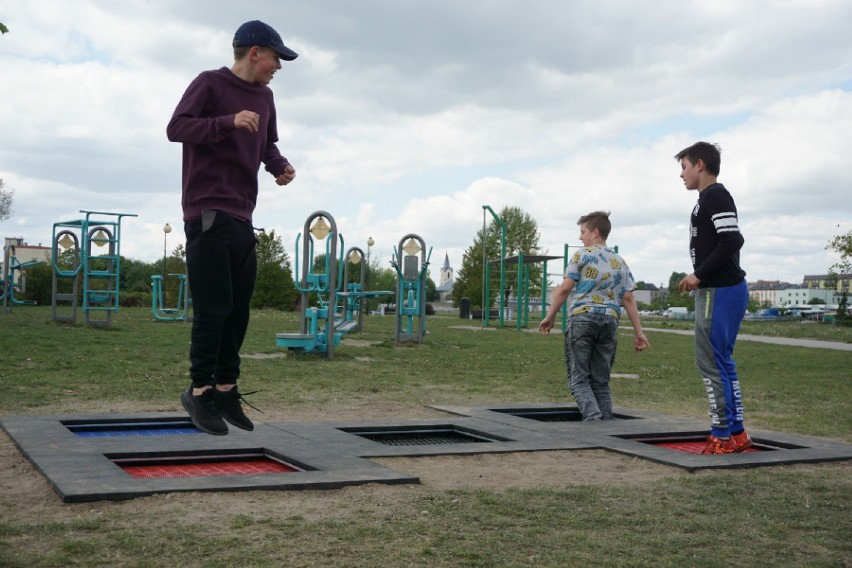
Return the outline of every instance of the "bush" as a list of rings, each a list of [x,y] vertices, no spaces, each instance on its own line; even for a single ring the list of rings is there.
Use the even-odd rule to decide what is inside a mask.
[[[52,301],[52,288],[53,268],[51,264],[47,263],[43,263],[27,268],[23,271],[26,279],[25,292],[20,299],[35,301],[39,305],[51,305]]]
[[[129,308],[133,307],[152,308],[152,293],[148,292],[122,292],[119,296],[119,306]]]

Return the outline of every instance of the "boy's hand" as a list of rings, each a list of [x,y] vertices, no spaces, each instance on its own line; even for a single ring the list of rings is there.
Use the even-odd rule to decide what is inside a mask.
[[[260,116],[255,112],[247,110],[242,110],[234,116],[234,125],[237,129],[242,128],[246,129],[253,133],[258,131]]]
[[[691,291],[696,289],[699,287],[700,281],[695,275],[696,274],[692,273],[685,277],[679,282],[678,287],[679,291]]]
[[[551,329],[552,329],[554,322],[552,318],[546,317],[540,322],[539,329],[540,333],[547,335],[549,335]]]
[[[283,186],[289,184],[295,178],[296,172],[294,168],[291,164],[287,164],[284,170],[276,179],[276,183]]]
[[[635,334],[634,341],[634,348],[636,352],[640,352],[645,349],[650,347],[650,343],[644,334]]]

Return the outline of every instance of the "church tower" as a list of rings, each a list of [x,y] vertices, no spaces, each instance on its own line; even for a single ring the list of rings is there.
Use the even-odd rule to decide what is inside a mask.
[[[449,259],[447,253],[445,253],[445,260],[440,272],[440,285],[442,286],[447,283],[453,281],[453,270],[450,265]]]
[[[439,294],[440,302],[447,303],[452,302],[452,292],[454,284],[453,275],[453,271],[449,261],[448,254],[445,253],[445,260],[440,272],[440,283],[436,286],[436,290]]]

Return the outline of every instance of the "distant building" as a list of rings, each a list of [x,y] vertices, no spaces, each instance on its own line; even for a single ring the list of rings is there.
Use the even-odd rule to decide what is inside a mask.
[[[761,305],[772,306],[778,305],[777,300],[777,296],[778,292],[788,289],[792,287],[790,283],[778,281],[772,281],[758,280],[757,282],[748,284],[750,297]]]
[[[448,254],[445,253],[445,260],[443,266],[441,267],[439,285],[435,288],[439,295],[439,302],[444,303],[452,303],[452,294],[454,283],[453,269],[450,265]]]
[[[5,238],[5,247],[12,247],[9,251],[10,256],[14,256],[18,264],[33,261],[51,262],[52,248],[39,245],[30,245],[26,244],[23,238]],[[5,254],[0,257],[0,269],[5,261]],[[12,266],[16,266],[13,262]]]
[[[828,306],[835,306],[839,305],[843,293],[849,293],[852,274],[831,275],[825,274],[823,275],[806,275],[801,286],[791,287],[777,293],[775,306],[781,307],[802,306],[811,304],[815,300],[824,303]]]
[[[830,275],[827,274],[823,275],[804,275],[803,286],[810,289],[816,288],[819,289],[832,289],[838,292],[846,291],[849,292],[850,288],[850,281],[852,281],[852,274],[846,274]]]
[[[776,295],[776,303],[772,305],[775,307],[790,307],[810,305],[815,300],[833,306],[838,304],[840,300],[840,294],[833,290],[816,288],[807,288],[798,286],[778,291]]]
[[[636,289],[633,291],[633,295],[636,301],[646,305],[650,305],[663,294],[663,291],[654,284],[644,283],[642,289]]]

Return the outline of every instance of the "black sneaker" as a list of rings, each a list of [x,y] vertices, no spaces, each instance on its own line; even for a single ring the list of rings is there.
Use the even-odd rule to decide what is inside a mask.
[[[228,434],[228,428],[217,406],[214,398],[213,389],[208,389],[198,396],[192,394],[192,386],[181,394],[181,401],[182,405],[189,415],[194,425],[200,430],[206,433],[219,436]]]
[[[241,404],[241,400],[245,400],[238,391],[238,387],[236,386],[227,391],[221,391],[214,388],[214,399],[224,419],[229,423],[244,430],[251,431],[254,429],[253,423],[246,415]]]

